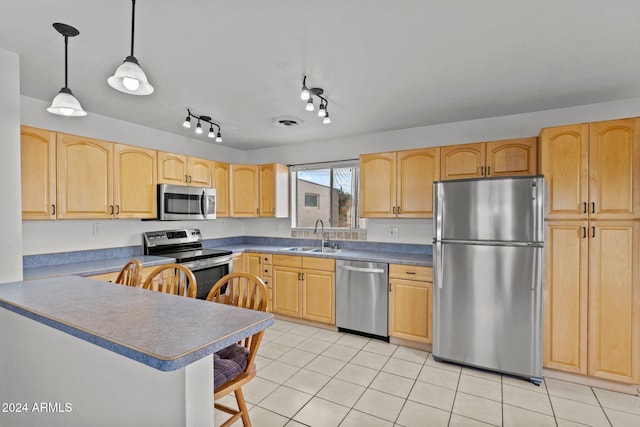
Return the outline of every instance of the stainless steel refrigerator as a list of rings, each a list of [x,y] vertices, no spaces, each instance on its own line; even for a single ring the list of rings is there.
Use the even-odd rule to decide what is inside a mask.
[[[439,359],[528,378],[539,386],[542,379],[542,315],[544,248],[544,226],[543,219],[544,185],[542,176],[492,178],[434,182],[434,296],[433,300],[434,320],[433,357]]]

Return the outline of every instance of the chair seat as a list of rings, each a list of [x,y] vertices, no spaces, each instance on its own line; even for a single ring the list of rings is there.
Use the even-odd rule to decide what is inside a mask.
[[[214,354],[214,389],[218,389],[222,385],[234,379],[244,372],[247,366],[248,355],[249,353],[248,349],[238,344],[233,344],[215,353]]]

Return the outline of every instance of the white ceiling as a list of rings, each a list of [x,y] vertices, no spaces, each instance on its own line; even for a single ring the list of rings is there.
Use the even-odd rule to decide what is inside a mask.
[[[60,22],[75,26],[81,34],[69,40],[69,86],[86,111],[185,136],[194,134],[181,126],[189,106],[195,114],[212,116],[222,127],[224,145],[245,150],[412,127],[612,101],[640,96],[640,0],[561,0],[269,0],[136,0],[135,54],[156,91],[151,96],[132,96],[115,91],[105,82],[130,51],[131,0],[0,0],[0,48],[21,54],[21,94],[50,102],[64,83],[64,42],[51,23]],[[304,74],[311,86],[323,87],[330,102],[331,125],[323,125],[315,113],[306,112],[299,95]],[[279,116],[297,117],[305,122],[296,128],[276,127],[271,120]]]

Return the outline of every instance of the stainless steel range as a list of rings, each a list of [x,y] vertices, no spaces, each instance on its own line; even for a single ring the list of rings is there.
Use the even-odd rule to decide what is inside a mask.
[[[194,273],[197,283],[197,293],[196,298],[205,299],[213,285],[221,278],[233,270],[232,252],[227,250],[203,249],[202,244],[202,237],[199,229],[177,229],[175,230],[155,231],[143,233],[143,246],[145,255],[151,255],[175,258],[176,262],[189,268]]]

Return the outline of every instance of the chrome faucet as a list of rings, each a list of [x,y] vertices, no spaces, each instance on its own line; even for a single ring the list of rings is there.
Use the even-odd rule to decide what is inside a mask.
[[[323,219],[317,219],[316,224],[315,222],[314,234],[317,235],[318,233],[318,223],[320,223],[321,227],[321,249],[324,249],[325,243],[324,224],[322,220]]]

